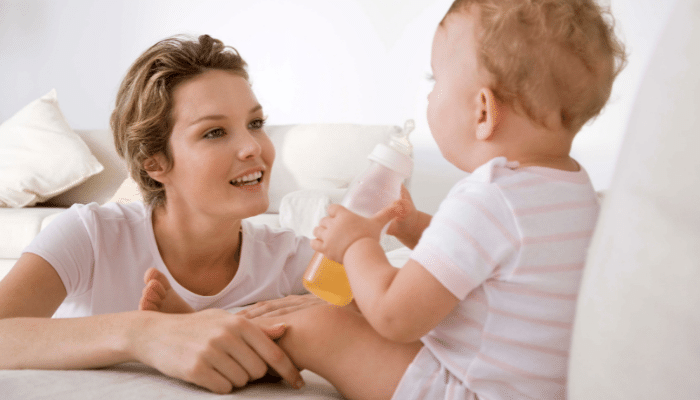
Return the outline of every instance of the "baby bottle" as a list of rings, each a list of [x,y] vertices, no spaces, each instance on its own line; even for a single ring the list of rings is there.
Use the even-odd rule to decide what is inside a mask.
[[[350,185],[341,203],[347,209],[361,216],[369,217],[401,198],[401,186],[404,180],[411,175],[413,161],[411,157],[412,147],[408,139],[408,135],[414,128],[414,120],[408,120],[402,131],[392,134],[388,145],[384,144],[377,144],[369,156],[370,164],[365,171],[356,177]],[[327,258],[317,251],[309,264],[303,278],[304,287],[318,297],[334,305],[344,306],[350,303],[353,297],[347,276],[343,265]]]

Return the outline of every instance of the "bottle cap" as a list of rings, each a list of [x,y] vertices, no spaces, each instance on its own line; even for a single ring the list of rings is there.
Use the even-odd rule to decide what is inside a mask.
[[[383,165],[392,170],[407,178],[411,175],[413,165],[413,161],[411,157],[387,145],[381,143],[376,145],[373,151],[368,157],[371,160]]]

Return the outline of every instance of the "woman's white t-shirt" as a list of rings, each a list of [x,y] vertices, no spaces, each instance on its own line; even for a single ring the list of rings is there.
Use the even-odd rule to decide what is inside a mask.
[[[231,282],[218,294],[211,296],[198,295],[182,287],[172,276],[161,258],[154,236],[150,208],[140,202],[126,204],[110,203],[101,206],[96,203],[73,206],[61,214],[38,235],[23,251],[33,253],[45,259],[57,272],[67,291],[67,297],[53,317],[77,317],[137,310],[144,286],[143,276],[148,268],[155,267],[166,275],[175,291],[196,310],[211,308],[228,309],[288,295],[305,293],[302,283],[302,276],[313,254],[308,238],[296,235],[292,230],[278,229],[242,220],[242,244],[239,268]]]

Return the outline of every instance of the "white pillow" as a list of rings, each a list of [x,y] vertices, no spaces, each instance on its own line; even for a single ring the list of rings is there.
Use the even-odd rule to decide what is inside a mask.
[[[298,234],[310,238],[314,238],[313,231],[321,219],[327,215],[327,208],[332,203],[341,203],[347,189],[329,189],[324,191],[318,190],[301,190],[290,193],[283,197],[279,209],[279,223],[281,227],[292,229]],[[394,236],[386,235],[382,235],[380,243],[385,252],[390,251],[404,247]]]
[[[69,126],[59,108],[54,89],[46,95],[30,103],[0,126],[0,207],[23,207],[35,205],[82,183],[89,177],[101,172],[104,168],[92,154],[86,144]]]
[[[314,238],[313,230],[318,224],[320,220],[327,215],[326,210],[331,203],[339,203],[346,190],[344,189],[335,189],[328,191],[304,190],[296,191],[288,194],[282,198],[279,210],[279,218],[280,226],[294,230],[298,234],[311,238]]]
[[[354,177],[366,168],[369,162],[367,157],[378,143],[387,143],[392,134],[403,129],[398,126],[388,125],[338,124],[308,124],[268,126],[266,130],[276,148],[276,158],[272,170],[269,194],[270,202],[268,213],[278,213],[283,196],[298,190],[317,190],[324,191],[338,189],[347,189]]]

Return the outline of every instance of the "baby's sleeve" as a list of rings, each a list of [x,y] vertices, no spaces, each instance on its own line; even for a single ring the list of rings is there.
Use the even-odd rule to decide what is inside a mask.
[[[457,297],[463,300],[475,288],[480,285],[488,278],[497,274],[501,265],[517,251],[519,235],[513,217],[499,191],[481,187],[476,190],[452,190],[448,196],[441,204],[411,255],[411,259],[419,263],[427,270],[446,288]]]
[[[66,289],[68,297],[80,295],[87,291],[91,287],[92,271],[94,267],[94,255],[92,243],[86,226],[86,222],[79,211],[80,205],[75,205],[59,215],[35,237],[31,243],[24,249],[22,253],[33,253],[43,258],[56,270]]]

